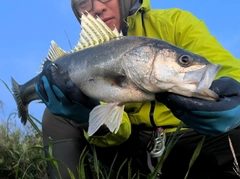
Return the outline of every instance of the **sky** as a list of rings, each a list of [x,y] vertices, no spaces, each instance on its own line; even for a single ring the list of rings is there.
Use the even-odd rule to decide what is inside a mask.
[[[0,77],[11,89],[11,76],[21,85],[36,76],[42,61],[46,56],[50,45],[50,41],[53,40],[65,51],[69,51],[77,42],[79,37],[80,27],[71,10],[70,4],[70,0],[0,0],[0,73]],[[151,0],[151,7],[154,9],[163,9],[176,7],[189,11],[200,19],[204,20],[210,31],[226,49],[230,51],[234,56],[240,59],[240,0],[155,0]],[[7,119],[10,113],[16,112],[17,107],[11,94],[3,83],[0,80],[0,100],[3,104],[0,108],[0,119]],[[44,109],[46,105],[37,103],[37,101],[32,101],[29,106],[29,113],[40,120]],[[16,125],[21,125],[20,123]]]

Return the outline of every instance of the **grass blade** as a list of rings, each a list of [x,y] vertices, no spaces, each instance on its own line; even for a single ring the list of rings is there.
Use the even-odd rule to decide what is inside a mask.
[[[233,165],[234,163],[233,171],[234,169],[234,171],[237,175],[238,176],[240,177],[240,170],[237,159],[236,158],[235,152],[230,138],[228,135],[229,144],[234,160]]]
[[[205,140],[205,136],[204,136],[197,146],[193,154],[189,164],[188,170],[184,178],[185,179],[187,179],[187,177],[192,166],[195,161],[199,155],[202,148],[203,144]]]

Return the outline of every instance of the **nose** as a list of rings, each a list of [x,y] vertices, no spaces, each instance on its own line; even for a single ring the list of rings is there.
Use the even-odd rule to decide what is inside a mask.
[[[91,12],[90,13],[91,15],[96,16],[96,15],[101,16],[101,15],[105,10],[106,12],[106,5],[100,1],[98,0],[93,0],[93,8]]]

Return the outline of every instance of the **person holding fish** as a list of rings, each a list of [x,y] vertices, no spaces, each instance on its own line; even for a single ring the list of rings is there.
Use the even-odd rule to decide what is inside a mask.
[[[36,91],[47,107],[43,115],[42,125],[44,145],[47,149],[49,145],[49,136],[52,140],[53,156],[63,161],[73,172],[77,178],[77,167],[82,150],[90,144],[94,145],[96,150],[99,161],[110,168],[117,153],[117,157],[113,169],[116,173],[125,159],[131,160],[131,166],[132,172],[140,172],[143,178],[154,170],[157,162],[164,152],[165,145],[182,121],[184,124],[176,136],[181,136],[166,159],[157,176],[162,179],[182,179],[187,172],[191,158],[199,142],[205,137],[201,152],[188,173],[189,178],[213,179],[218,178],[238,178],[240,173],[234,170],[234,160],[229,143],[230,138],[235,151],[236,158],[240,162],[240,61],[225,49],[221,45],[210,33],[204,23],[189,12],[175,8],[165,10],[161,9],[155,10],[150,10],[150,0],[71,0],[71,7],[78,21],[82,24],[82,18],[89,13],[94,17],[98,17],[112,30],[116,29],[125,36],[142,36],[164,40],[180,48],[203,56],[212,63],[222,66],[216,75],[209,73],[208,78],[214,78],[209,90],[217,94],[211,100],[196,96],[190,97],[185,94],[177,94],[171,91],[154,94],[155,99],[147,102],[129,103],[125,104],[123,116],[119,123],[119,128],[115,130],[110,130],[111,125],[104,122],[89,135],[88,126],[89,115],[93,108],[100,105],[100,101],[89,97],[85,92],[81,92],[75,83],[68,79],[64,79],[63,75],[54,63],[49,64],[47,68],[43,69],[41,77],[36,80]],[[60,172],[63,179],[70,178],[65,166],[60,164]],[[50,178],[58,178],[57,171],[49,164]],[[120,174],[127,178],[127,163]],[[182,62],[188,63],[189,56],[183,56]],[[119,77],[116,84],[125,85]],[[91,178],[91,173],[86,169],[87,178]],[[72,94],[78,96],[78,100],[73,100]],[[136,79],[136,86],[141,86],[140,82]],[[128,55],[138,56],[136,52]],[[66,84],[70,84],[71,88],[66,88]],[[171,53],[167,50],[166,54]]]

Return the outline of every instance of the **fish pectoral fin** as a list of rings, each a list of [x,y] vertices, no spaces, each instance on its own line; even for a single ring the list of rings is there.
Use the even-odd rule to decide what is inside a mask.
[[[112,132],[116,133],[118,130],[120,126],[122,119],[124,108],[124,106],[123,105],[119,106],[118,103],[106,103],[108,104],[104,104],[96,106],[91,112],[89,118],[89,122],[88,135],[91,136],[99,129],[101,125],[105,124],[109,129]]]
[[[119,129],[120,125],[121,124],[123,115],[124,107],[122,104],[121,106],[117,106],[113,109],[109,115],[105,120],[105,124],[111,132],[117,133]]]

